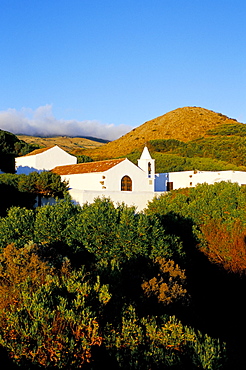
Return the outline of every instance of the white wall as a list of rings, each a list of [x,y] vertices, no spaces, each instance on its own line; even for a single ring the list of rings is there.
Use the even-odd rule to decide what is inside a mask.
[[[152,192],[133,192],[135,191],[130,192],[108,191],[92,191],[86,190],[70,189],[69,192],[73,200],[74,201],[79,204],[82,205],[88,202],[89,204],[94,202],[95,199],[99,197],[102,198],[110,198],[113,202],[115,206],[124,202],[127,206],[137,206],[137,212],[141,212],[143,210],[147,207],[149,201],[152,201],[154,197],[161,194],[155,194]]]
[[[72,188],[81,190],[85,190],[98,191],[102,190],[103,185],[99,181],[103,181],[101,172],[96,172],[94,173],[75,174],[69,175],[61,175],[61,179],[69,182],[69,187]]]
[[[50,170],[57,166],[77,164],[77,159],[76,157],[69,154],[57,146],[55,146],[42,153],[36,155],[36,168],[42,170],[42,169],[49,170]]]
[[[36,163],[35,156],[24,156],[22,157],[18,157],[15,159],[16,171],[17,174],[28,174],[36,170]]]

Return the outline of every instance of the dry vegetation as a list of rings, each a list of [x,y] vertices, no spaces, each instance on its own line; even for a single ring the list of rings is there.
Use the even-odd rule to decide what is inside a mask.
[[[31,144],[36,144],[40,146],[41,147],[50,147],[56,145],[57,145],[69,153],[74,152],[78,149],[94,149],[99,147],[104,144],[101,142],[88,139],[79,137],[58,136],[56,137],[38,137],[23,135],[17,135],[19,139],[24,140],[26,143]]]
[[[85,154],[95,159],[113,158],[126,155],[135,149],[139,149],[141,150],[147,141],[157,139],[177,139],[186,142],[190,140],[202,137],[206,137],[206,132],[220,124],[242,124],[219,113],[199,107],[182,107],[174,110],[152,120],[146,122],[115,141],[105,144],[99,148],[92,150],[88,149],[80,153]]]

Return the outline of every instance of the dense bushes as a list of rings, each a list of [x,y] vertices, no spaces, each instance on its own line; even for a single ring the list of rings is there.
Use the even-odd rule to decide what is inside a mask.
[[[51,366],[58,368],[81,368],[85,363],[90,362],[92,346],[101,346],[102,340],[99,331],[98,316],[101,308],[110,298],[107,287],[100,284],[99,278],[93,282],[85,272],[83,268],[75,271],[70,269],[68,264],[64,263],[61,269],[55,271],[37,257],[35,245],[26,246],[17,250],[14,246],[10,245],[2,252],[0,273],[1,281],[0,336],[0,344],[6,348],[17,363],[23,368],[29,368],[29,366],[37,365],[47,368]]]
[[[246,216],[245,212],[246,206],[246,196],[245,187],[240,187],[237,183],[221,182],[213,185],[201,184],[195,188],[185,189],[181,189],[163,196],[159,199],[154,200],[149,206],[147,212],[149,214],[158,214],[163,216],[171,214],[176,214],[192,222],[194,235],[198,238],[201,250],[206,253],[211,260],[224,266],[225,268],[242,273],[245,272],[246,260],[245,244],[246,228]]]
[[[196,245],[202,229],[194,229],[194,234],[186,227],[193,218],[193,225],[199,225],[199,219],[210,219],[225,210],[234,209],[232,220],[243,207],[244,193],[238,188],[232,186],[231,190],[233,201],[226,207],[222,202],[231,191],[227,183],[219,188],[204,189],[204,209],[196,214],[196,194],[173,192],[159,200],[154,201],[146,214],[137,214],[133,208],[120,205],[116,207],[107,199],[96,199],[94,203],[82,207],[74,205],[70,200],[62,200],[57,203],[32,210],[16,207],[11,208],[6,216],[0,219],[0,342],[14,362],[24,369],[40,368],[101,369],[102,363],[113,369],[199,369],[218,369],[225,365],[225,348],[222,337],[219,341],[202,329],[194,319],[194,287],[191,283],[189,269],[195,261],[190,252]],[[216,214],[206,207],[206,190],[208,198],[215,203],[216,194],[220,194],[222,203]],[[230,219],[227,213],[223,225]],[[175,222],[179,229],[172,228]],[[172,211],[173,217],[167,219]]]
[[[0,221],[0,343],[11,359],[23,369],[46,368],[88,369],[93,370],[101,369],[103,362],[110,369],[212,369],[243,368],[244,351],[240,349],[240,331],[245,329],[244,317],[245,303],[241,295],[245,285],[246,257],[245,246],[246,218],[245,214],[246,202],[245,188],[236,184],[221,182],[214,185],[205,184],[192,188],[173,191],[151,202],[145,213],[136,213],[134,208],[123,205],[114,206],[109,199],[97,200],[82,207],[73,204],[68,198],[34,210],[13,206]]]

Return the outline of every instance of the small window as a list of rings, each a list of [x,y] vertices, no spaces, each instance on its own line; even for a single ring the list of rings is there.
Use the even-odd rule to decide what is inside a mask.
[[[130,177],[126,175],[127,176],[124,176],[121,180],[121,191],[132,191],[132,181]]]
[[[190,182],[190,186],[192,186],[192,182]]]

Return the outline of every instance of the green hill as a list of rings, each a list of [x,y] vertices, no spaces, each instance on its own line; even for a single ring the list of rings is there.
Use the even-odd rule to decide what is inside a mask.
[[[15,135],[9,132],[2,130],[0,130],[0,170],[4,172],[12,172],[12,174],[15,170],[15,157],[20,155],[24,155],[35,149],[39,148],[38,147],[37,145],[30,145],[25,142],[21,140]]]

